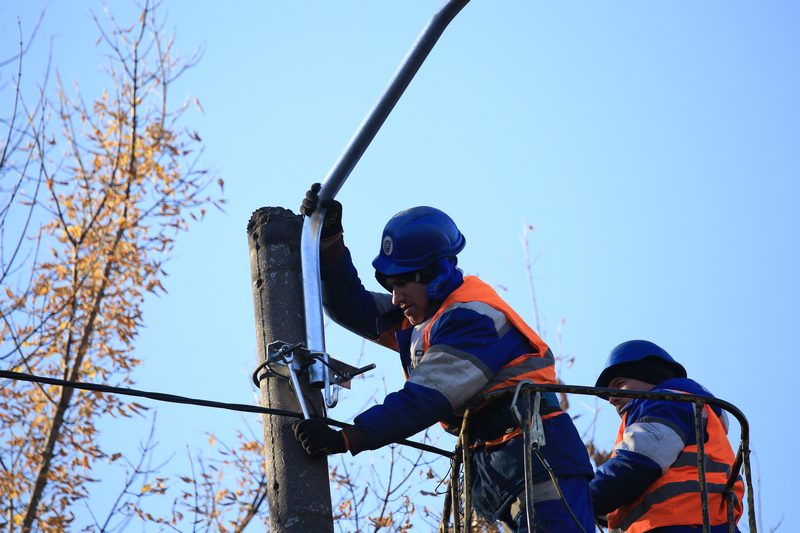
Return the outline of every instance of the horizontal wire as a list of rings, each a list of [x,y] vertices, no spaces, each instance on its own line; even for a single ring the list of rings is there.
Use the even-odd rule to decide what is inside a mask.
[[[146,391],[130,388],[67,380],[5,370],[0,370],[0,378],[46,384],[82,390],[146,398],[162,402],[191,405],[242,412],[272,415],[303,419],[302,413],[286,410],[244,404],[221,402],[187,397],[165,393]],[[408,440],[400,440],[397,444],[440,455],[448,458],[452,457],[452,453],[433,446]],[[328,424],[340,428],[352,427],[352,425],[324,417],[319,417]]]

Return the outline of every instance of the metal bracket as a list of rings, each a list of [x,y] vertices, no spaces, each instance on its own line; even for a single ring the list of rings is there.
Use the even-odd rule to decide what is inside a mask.
[[[287,368],[305,419],[310,417],[307,405],[300,384],[299,375],[311,375],[309,368],[318,361],[328,369],[329,380],[324,381],[316,381],[309,379],[309,386],[320,389],[326,387],[325,391],[326,405],[332,408],[338,401],[338,387],[351,388],[351,379],[357,376],[375,368],[376,364],[370,364],[363,367],[355,367],[331,357],[324,352],[310,351],[301,343],[293,344],[278,340],[270,343],[267,347],[267,356],[266,367],[270,364],[284,364]]]
[[[531,444],[542,448],[545,444],[545,438],[542,419],[540,414],[541,396],[540,392],[535,393],[532,412],[529,412],[530,420],[520,412],[517,403],[518,397],[521,389],[524,384],[536,385],[532,380],[523,380],[517,384],[511,404],[513,413],[517,419],[523,431],[529,431],[532,440]],[[530,405],[526,405],[525,408],[530,411]]]
[[[312,365],[314,360],[319,361],[329,369],[329,376],[330,384],[350,389],[352,378],[375,368],[376,364],[370,364],[363,367],[355,367],[336,359],[325,353],[321,352],[312,352],[305,350],[308,363]],[[310,381],[310,386],[321,389],[324,385],[324,381]]]
[[[523,455],[526,507],[526,522],[528,531],[535,531],[535,502],[533,488],[534,482],[531,461],[531,455],[545,444],[545,440],[541,416],[539,412],[541,400],[541,394],[538,390],[535,394],[532,409],[530,403],[530,390],[524,389],[523,398],[522,413],[518,407],[517,402],[519,394],[525,384],[535,384],[530,380],[523,380],[517,384],[512,401],[512,411],[519,421],[523,436]]]

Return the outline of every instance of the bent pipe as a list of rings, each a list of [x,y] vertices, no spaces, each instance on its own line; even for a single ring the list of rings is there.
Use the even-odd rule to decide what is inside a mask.
[[[340,156],[323,180],[317,208],[311,216],[304,219],[301,237],[301,255],[307,347],[310,351],[322,353],[324,360],[328,362],[328,355],[325,350],[324,330],[319,267],[319,245],[322,226],[326,210],[323,206],[324,201],[333,199],[377,133],[445,29],[469,0],[450,0],[431,18],[400,64],[382,95],[360,125]],[[327,367],[321,362],[316,362],[309,368],[311,386],[323,388],[327,407],[335,407],[337,399],[331,392],[330,374]]]

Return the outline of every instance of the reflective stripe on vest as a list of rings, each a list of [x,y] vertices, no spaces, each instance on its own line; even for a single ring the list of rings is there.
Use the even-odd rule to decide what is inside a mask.
[[[466,276],[462,284],[448,296],[431,319],[423,334],[423,347],[426,352],[430,347],[430,331],[437,320],[454,304],[469,302],[482,302],[503,313],[508,321],[525,336],[536,351],[521,355],[504,365],[477,396],[484,398],[488,396],[514,389],[519,382],[529,379],[539,384],[556,384],[553,354],[545,342],[525,322],[490,286],[474,276]]]
[[[642,533],[655,528],[676,525],[699,525],[703,523],[700,485],[697,464],[698,451],[696,445],[687,445],[665,474],[652,483],[637,500],[608,514],[609,528],[618,528],[630,533]],[[709,518],[710,525],[727,524],[727,504],[723,494],[734,460],[734,455],[724,429],[718,417],[709,406],[705,404],[704,408],[707,424],[708,438],[704,445]],[[734,485],[735,500],[734,513],[736,522],[742,515],[743,482],[739,479]],[[626,425],[627,413],[624,413],[615,446],[621,442]]]
[[[698,461],[698,453],[694,452],[689,452],[683,451],[671,466],[671,468],[688,467],[697,467]],[[713,472],[716,473],[724,473],[726,477],[730,475],[731,466],[723,462],[709,460],[707,454],[704,458],[705,469],[707,473]]]

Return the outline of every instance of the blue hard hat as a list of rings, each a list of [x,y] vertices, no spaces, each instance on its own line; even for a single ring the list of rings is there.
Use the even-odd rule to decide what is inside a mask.
[[[686,369],[671,357],[664,349],[652,342],[644,340],[630,340],[620,344],[612,350],[601,373],[596,382],[596,387],[607,387],[611,380],[617,377],[626,377],[637,378],[638,373],[645,375],[659,375],[662,371],[672,375],[667,377],[687,377]],[[636,364],[646,359],[651,362],[651,368]],[[646,378],[642,381],[651,381]]]
[[[464,247],[466,240],[452,219],[445,213],[433,207],[419,206],[399,212],[388,221],[383,231],[380,252],[372,263],[377,273],[386,276],[392,276],[419,271],[430,265],[439,258],[456,256]]]

